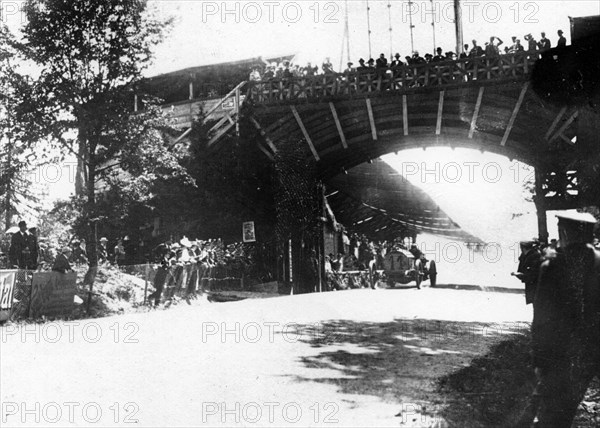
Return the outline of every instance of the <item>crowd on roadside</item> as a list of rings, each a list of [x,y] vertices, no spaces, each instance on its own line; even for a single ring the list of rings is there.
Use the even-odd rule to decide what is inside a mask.
[[[562,30],[557,30],[558,39],[555,45],[547,38],[545,32],[540,33],[540,39],[536,40],[530,33],[523,36],[524,42],[516,36],[511,37],[511,45],[506,45],[499,37],[493,36],[481,47],[476,40],[472,40],[472,46],[464,44],[462,52],[458,55],[458,59],[476,58],[496,58],[505,54],[521,54],[526,55],[530,58],[537,58],[546,54],[552,47],[561,48],[566,47],[566,39],[563,35]],[[383,52],[376,60],[372,58],[367,59],[359,58],[357,67],[353,62],[348,62],[342,74],[371,73],[385,74],[389,71],[407,66],[422,64],[457,60],[457,54],[453,51],[444,51],[440,46],[435,51],[421,56],[418,51],[414,51],[411,56],[406,56],[402,59],[400,53],[394,54],[394,59],[387,59]],[[264,81],[311,77],[317,75],[326,75],[341,74],[335,72],[329,56],[323,62],[320,67],[309,62],[304,65],[294,64],[289,59],[278,63],[273,62],[262,67],[254,67],[249,77],[250,81]]]
[[[238,271],[249,263],[250,258],[242,243],[236,243],[225,245],[221,239],[190,240],[185,236],[177,241],[171,240],[161,243],[152,249],[143,239],[134,240],[126,236],[111,242],[104,236],[99,240],[96,248],[99,266],[110,265],[121,268],[137,265],[148,264],[175,266],[197,263],[202,264],[213,273],[222,276],[233,270]],[[48,238],[38,237],[37,227],[27,227],[26,221],[20,221],[18,231],[13,230],[0,237],[0,269],[53,270],[63,272],[70,271],[74,266],[89,266],[88,246],[86,240],[73,236],[66,243],[52,242]]]

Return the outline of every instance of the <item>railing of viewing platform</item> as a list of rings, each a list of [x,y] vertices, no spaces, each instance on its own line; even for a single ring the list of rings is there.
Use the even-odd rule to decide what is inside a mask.
[[[399,91],[423,87],[445,87],[477,81],[487,81],[522,78],[528,75],[539,55],[535,53],[522,52],[524,53],[506,54],[495,57],[472,57],[455,60],[406,65],[384,69],[371,69],[349,73],[334,73],[303,77],[281,78],[250,82],[247,100],[256,103],[275,103],[285,101],[295,101],[335,97],[367,95],[374,92]]]

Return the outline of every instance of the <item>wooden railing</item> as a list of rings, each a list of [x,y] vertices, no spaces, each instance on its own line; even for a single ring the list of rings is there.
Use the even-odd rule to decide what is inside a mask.
[[[374,69],[341,74],[335,73],[305,77],[298,77],[266,80],[255,82],[250,82],[247,101],[255,103],[274,103],[284,101],[304,100],[344,96],[367,95],[372,92],[397,91],[422,87],[442,87],[478,81],[489,81],[524,77],[530,73],[538,55],[536,54],[519,53],[503,55],[495,58],[484,57],[468,58],[451,61],[424,63],[380,70]]]

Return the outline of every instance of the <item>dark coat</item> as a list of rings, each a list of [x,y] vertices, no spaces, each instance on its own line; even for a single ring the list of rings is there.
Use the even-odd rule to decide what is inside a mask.
[[[29,233],[22,234],[21,232],[16,232],[11,239],[11,245],[9,251],[9,257],[11,266],[18,266],[19,269],[28,269],[33,270],[37,269],[38,251],[38,245],[36,237]]]
[[[61,253],[56,257],[56,258],[52,268],[52,271],[56,271],[64,274],[65,273],[72,270],[69,262],[68,259],[65,254]]]
[[[538,248],[531,248],[519,256],[519,265],[517,271],[524,275],[520,278],[525,285],[526,304],[533,303],[541,262],[542,264],[542,255]]]
[[[542,263],[534,301],[534,316],[532,324],[532,338],[534,365],[545,369],[569,360],[574,353],[580,352],[583,345],[591,347],[586,354],[590,357],[600,351],[600,253],[589,244],[573,244],[557,252],[556,257]]]

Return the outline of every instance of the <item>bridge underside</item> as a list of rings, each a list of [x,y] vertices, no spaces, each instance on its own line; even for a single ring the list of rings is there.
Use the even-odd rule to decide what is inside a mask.
[[[268,156],[275,158],[282,144],[295,144],[303,148],[306,159],[315,163],[320,177],[324,182],[356,166],[385,154],[411,148],[444,147],[462,147],[500,154],[534,166],[539,173],[539,193],[543,194],[544,210],[574,208],[584,204],[579,187],[578,173],[586,159],[581,157],[577,139],[580,108],[576,106],[557,106],[542,100],[532,89],[527,76],[499,81],[472,81],[464,84],[438,88],[418,87],[384,91],[375,91],[367,94],[286,100],[251,105],[245,113],[262,135],[260,147]]]
[[[377,160],[370,164],[362,164],[352,169],[346,174],[340,174],[327,182],[327,199],[338,221],[345,225],[348,230],[382,240],[386,240],[390,236],[415,236],[419,233],[428,233],[468,242],[481,242],[478,238],[466,232],[447,215],[424,191],[413,185],[404,177],[383,161]]]

